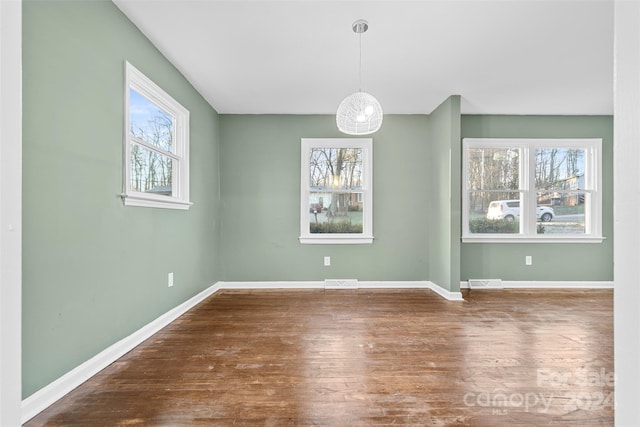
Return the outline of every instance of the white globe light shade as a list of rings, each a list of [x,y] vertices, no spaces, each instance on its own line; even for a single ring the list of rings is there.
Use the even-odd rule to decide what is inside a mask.
[[[348,96],[342,101],[337,110],[336,119],[338,129],[342,132],[351,135],[364,135],[373,133],[380,129],[383,119],[383,112],[380,104],[375,97],[368,93],[364,92],[357,92]]]

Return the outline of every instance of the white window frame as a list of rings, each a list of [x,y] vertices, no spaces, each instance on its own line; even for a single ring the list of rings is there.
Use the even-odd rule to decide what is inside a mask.
[[[373,240],[373,169],[373,147],[371,138],[301,138],[301,192],[300,215],[300,232],[299,241],[303,244],[371,244]],[[357,148],[363,150],[362,160],[363,164],[363,186],[356,191],[361,192],[364,199],[363,216],[363,230],[362,234],[342,233],[310,233],[309,210],[310,190],[310,156],[312,148]],[[335,190],[343,192],[345,190]]]
[[[511,138],[463,138],[462,207],[462,242],[527,243],[599,243],[603,241],[602,230],[602,138],[551,138],[533,139]],[[473,148],[520,148],[520,188],[506,191],[522,192],[523,196],[520,211],[521,230],[519,234],[493,233],[470,233],[469,220],[468,151]],[[537,198],[537,190],[535,186],[536,148],[585,148],[585,188],[578,191],[589,194],[588,202],[585,206],[585,234],[537,234],[536,212]]]
[[[124,205],[129,206],[175,209],[188,210],[192,204],[189,199],[189,111],[176,101],[161,88],[131,64],[125,61],[125,112],[123,177],[124,181],[122,198]],[[130,88],[134,90],[174,117],[173,152],[164,151],[130,134]],[[172,195],[159,195],[136,191],[131,188],[131,170],[130,159],[132,142],[172,159]]]

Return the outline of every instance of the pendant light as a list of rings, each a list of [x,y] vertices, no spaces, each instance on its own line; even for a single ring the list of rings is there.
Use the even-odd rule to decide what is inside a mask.
[[[368,30],[368,24],[366,20],[359,19],[352,24],[352,28],[355,33],[359,35],[359,87],[358,91],[346,97],[341,103],[338,108],[336,116],[336,120],[338,128],[341,132],[351,135],[364,135],[376,132],[381,126],[383,119],[383,113],[381,105],[374,96],[361,90],[362,46],[362,34]]]

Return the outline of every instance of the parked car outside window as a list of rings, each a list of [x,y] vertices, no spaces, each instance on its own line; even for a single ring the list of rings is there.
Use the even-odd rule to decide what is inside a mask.
[[[519,218],[520,214],[520,200],[499,200],[497,201],[492,201],[489,206],[487,214],[487,219],[494,220],[502,219],[509,220],[514,220]],[[546,206],[536,206],[536,216],[538,221],[549,222],[556,216],[553,208]]]

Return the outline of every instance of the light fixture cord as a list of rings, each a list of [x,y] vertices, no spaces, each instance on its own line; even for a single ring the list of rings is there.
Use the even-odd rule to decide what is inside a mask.
[[[359,32],[359,92],[362,92],[361,87],[361,79],[362,59],[362,32]]]

